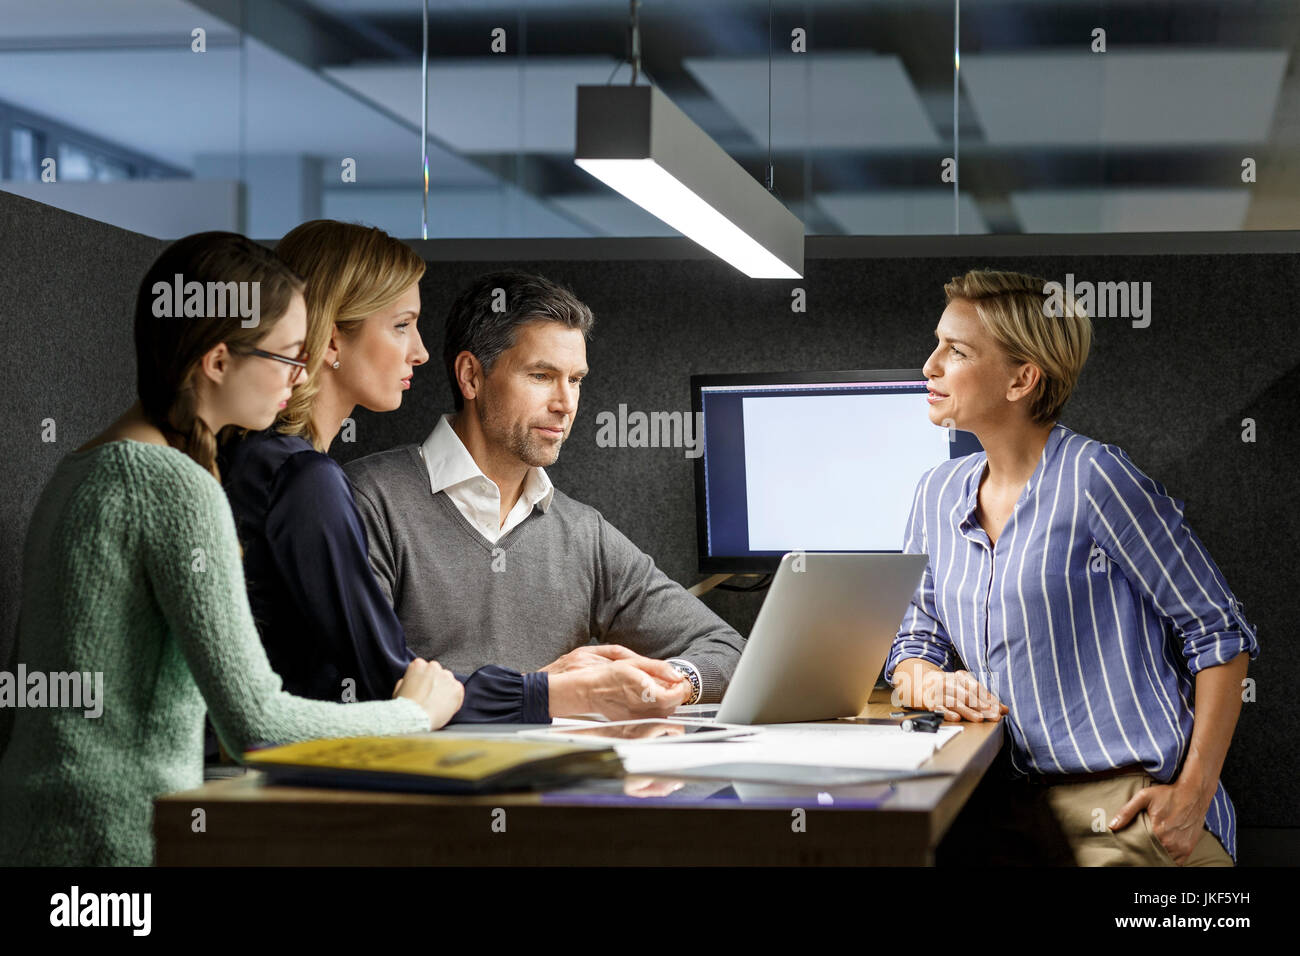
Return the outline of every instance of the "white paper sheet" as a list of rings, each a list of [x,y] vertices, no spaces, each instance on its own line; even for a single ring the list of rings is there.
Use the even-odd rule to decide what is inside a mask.
[[[784,724],[765,727],[755,736],[712,742],[694,742],[673,746],[615,745],[628,773],[662,773],[677,769],[735,762],[838,767],[864,769],[911,770],[919,767],[960,731],[961,727],[942,727],[935,733],[903,732],[896,726],[853,724]]]

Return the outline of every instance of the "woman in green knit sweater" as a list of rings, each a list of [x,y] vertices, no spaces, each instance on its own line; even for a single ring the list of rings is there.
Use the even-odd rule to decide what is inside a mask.
[[[390,701],[343,704],[301,699],[284,692],[266,657],[250,612],[233,519],[215,469],[216,434],[227,426],[266,429],[291,395],[303,358],[306,317],[302,282],[265,248],[233,233],[203,233],[180,240],[166,249],[141,282],[134,315],[139,401],[104,432],[61,460],[35,507],[25,545],[17,656],[29,676],[80,673],[85,688],[103,687],[95,706],[30,706],[15,710],[10,740],[0,763],[0,865],[148,865],[153,861],[152,800],[159,795],[201,785],[205,706],[227,750],[238,754],[254,745],[330,736],[410,733],[440,728],[459,708],[464,688],[435,662],[413,661]],[[211,309],[220,283],[238,283],[255,321],[204,314],[169,318],[174,276],[207,291],[206,308]]]

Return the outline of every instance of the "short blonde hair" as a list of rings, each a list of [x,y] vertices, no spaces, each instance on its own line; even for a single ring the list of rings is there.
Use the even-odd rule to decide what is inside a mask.
[[[276,255],[306,281],[307,333],[304,347],[309,353],[305,382],[295,388],[289,403],[276,420],[277,431],[307,438],[319,452],[326,450],[311,421],[311,407],[321,387],[320,377],[324,354],[335,326],[343,336],[355,335],[365,317],[395,304],[411,284],[419,281],[426,269],[425,261],[409,246],[378,228],[329,220],[316,220],[303,223],[284,236],[276,246]]]
[[[1012,364],[1030,363],[1038,367],[1042,373],[1039,385],[1029,400],[1028,410],[1035,424],[1051,424],[1057,421],[1077,382],[1088,356],[1092,338],[1092,324],[1086,312],[1073,300],[1065,301],[1060,317],[1055,317],[1045,308],[1050,296],[1044,290],[1047,280],[1019,273],[989,270],[972,270],[961,276],[955,277],[943,287],[949,303],[958,299],[972,303],[984,328],[1002,349]]]

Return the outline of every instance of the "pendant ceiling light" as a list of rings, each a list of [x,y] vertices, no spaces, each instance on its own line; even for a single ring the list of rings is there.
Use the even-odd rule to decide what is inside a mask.
[[[800,278],[803,271],[803,224],[779,200],[750,175],[656,87],[635,85],[640,67],[637,0],[632,0],[630,35],[632,86],[578,86],[575,163],[632,201],[752,278]]]

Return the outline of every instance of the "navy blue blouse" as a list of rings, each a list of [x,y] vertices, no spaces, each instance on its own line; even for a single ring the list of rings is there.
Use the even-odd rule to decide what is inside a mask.
[[[270,429],[225,442],[217,461],[242,545],[250,605],[271,665],[291,694],[322,700],[387,700],[415,654],[407,648],[403,629],[369,566],[366,534],[342,466],[300,437],[284,435]],[[468,676],[456,675],[465,686],[464,702],[452,722],[550,723],[547,675],[540,672],[527,674],[490,664]],[[347,679],[353,680],[354,697],[345,696]]]

